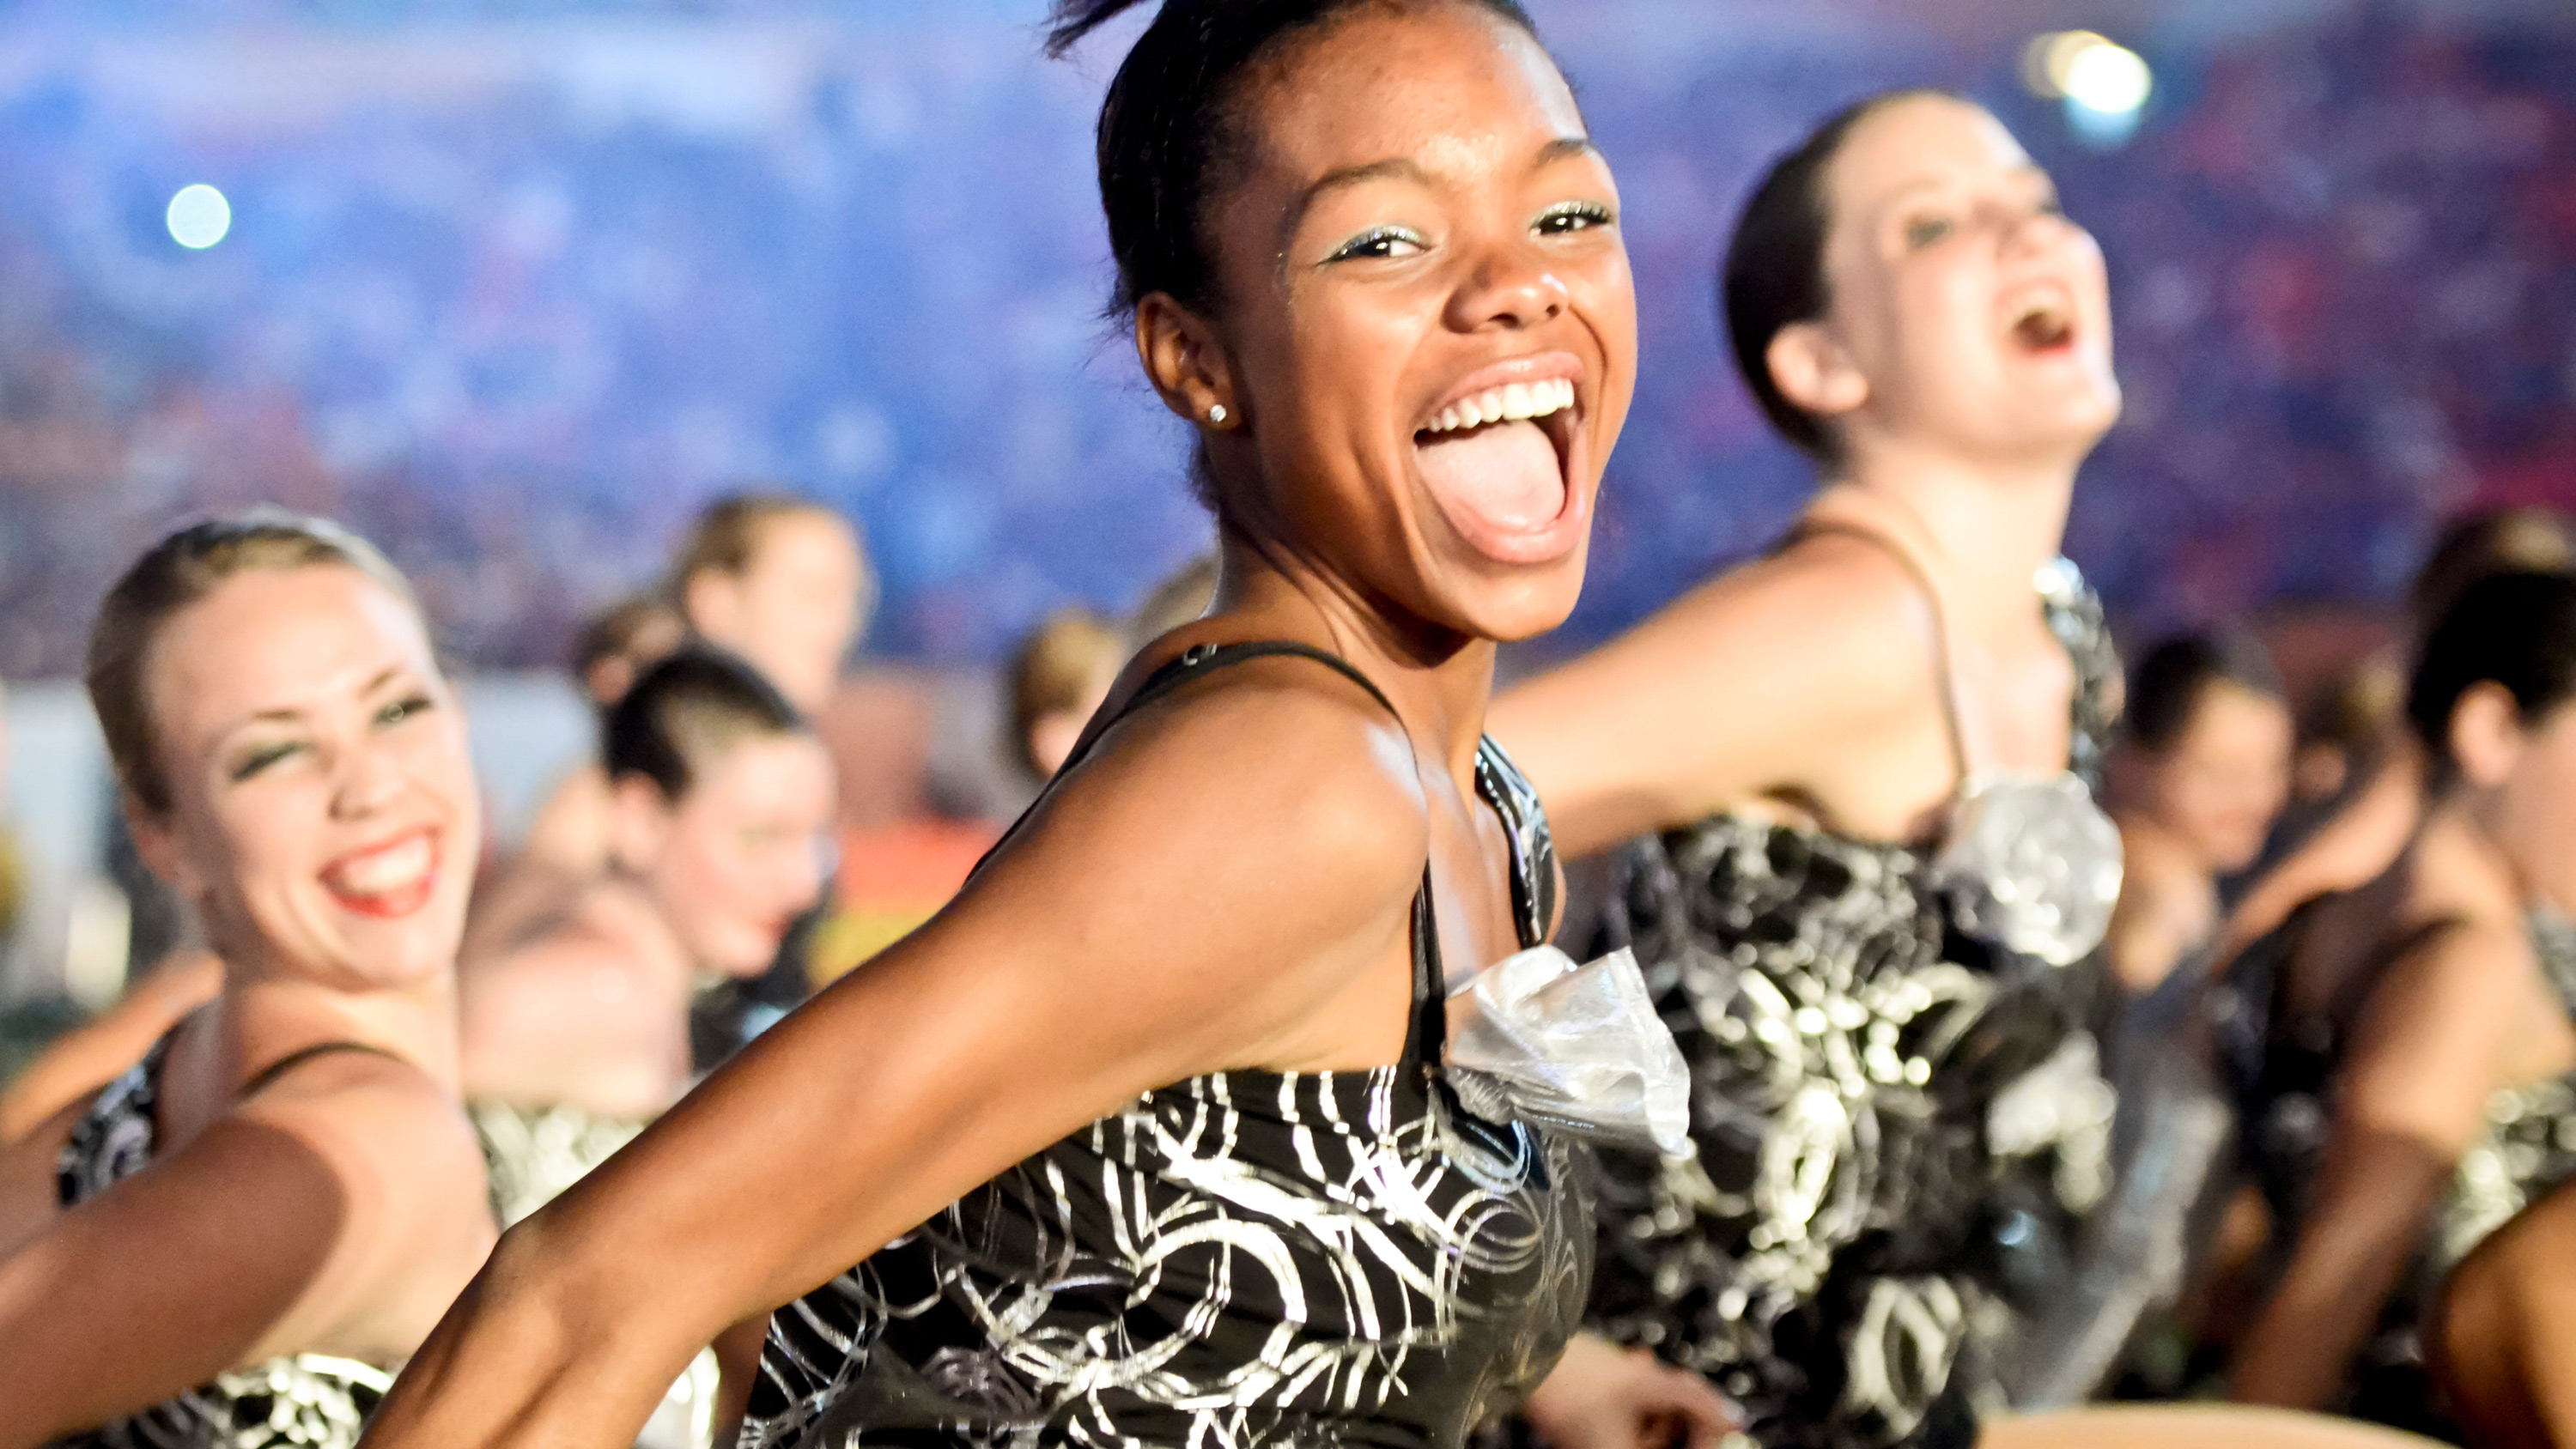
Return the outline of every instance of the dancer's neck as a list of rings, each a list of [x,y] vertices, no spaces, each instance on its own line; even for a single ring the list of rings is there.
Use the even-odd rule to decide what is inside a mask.
[[[1958,605],[1974,608],[1980,600],[2019,609],[2039,569],[2060,556],[2078,458],[2010,467],[1962,460],[1942,453],[1884,448],[1857,453],[1809,507],[1817,521],[1842,520],[1879,528],[1925,554],[1925,561],[1957,594]]]
[[[1470,770],[1492,695],[1496,648],[1493,642],[1428,628],[1408,628],[1337,579],[1278,549],[1261,547],[1226,529],[1220,557],[1220,579],[1212,614],[1239,615],[1285,637],[1329,648],[1371,679],[1396,705],[1399,713],[1426,744],[1435,742],[1461,775]]]
[[[285,1054],[327,1041],[356,1041],[397,1056],[454,1090],[460,1075],[453,973],[445,970],[426,980],[351,991],[282,972],[241,969],[228,960],[224,990],[214,1004],[222,1057],[236,1076],[253,1072]]]

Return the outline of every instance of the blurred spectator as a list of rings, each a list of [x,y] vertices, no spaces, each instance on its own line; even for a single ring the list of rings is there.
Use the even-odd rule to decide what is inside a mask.
[[[1065,608],[1053,613],[1023,641],[1011,664],[1009,678],[1011,742],[1016,763],[1034,779],[1050,779],[1068,757],[1128,658],[1124,632],[1085,608]]]
[[[671,571],[671,591],[690,630],[750,662],[800,709],[811,713],[826,705],[863,623],[872,586],[860,536],[843,516],[810,500],[771,492],[725,496],[706,508],[678,549]]]
[[[2130,675],[2123,740],[2109,762],[2108,795],[2122,838],[2126,872],[2106,944],[2113,969],[2130,992],[2142,994],[2157,986],[2175,966],[2207,945],[2221,923],[2219,882],[2255,862],[2287,794],[2293,739],[2292,720],[2279,677],[2258,643],[2239,634],[2209,634],[2169,639],[2149,651]]]

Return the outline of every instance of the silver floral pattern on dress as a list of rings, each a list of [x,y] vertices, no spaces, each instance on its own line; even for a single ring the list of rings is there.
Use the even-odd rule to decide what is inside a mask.
[[[2114,1098],[2090,1027],[2099,958],[2061,965],[1986,942],[1967,930],[1925,851],[1724,814],[1630,845],[1598,946],[1630,945],[1692,1071],[1692,1157],[1674,1162],[1606,1151],[1596,1323],[1611,1335],[1703,1372],[1747,1411],[1744,1444],[1854,1449],[1970,1442],[1977,1413],[2003,1406],[2002,1372],[2030,1306],[2066,1271],[2080,1224],[2107,1192]],[[2070,771],[2092,779],[2115,714],[2116,662],[2097,602],[2069,564],[2043,571],[2038,606],[2077,667]]]

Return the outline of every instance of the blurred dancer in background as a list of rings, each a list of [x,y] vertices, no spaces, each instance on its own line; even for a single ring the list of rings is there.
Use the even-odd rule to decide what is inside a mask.
[[[766,969],[791,925],[821,892],[832,801],[831,762],[801,716],[763,678],[726,653],[691,650],[652,664],[605,718],[604,765],[612,781],[609,805],[610,869],[534,931],[489,958],[466,960],[461,973],[464,1080],[493,1159],[495,1204],[504,1226],[519,1220],[595,1165],[677,1097],[690,1080],[685,1013],[694,981],[702,977],[746,977]]]
[[[2248,868],[2259,856],[2289,791],[2294,726],[2282,683],[2258,641],[2221,633],[2169,639],[2149,651],[2131,675],[2123,736],[2109,760],[2107,796],[2121,832],[2125,868],[2120,897],[2105,943],[2111,968],[2129,993],[2141,996],[2156,989],[2177,965],[2207,948],[2222,922],[2219,882]]]
[[[1705,1373],[1751,1415],[1750,1434],[1765,1446],[1966,1445],[2001,1392],[2014,1321],[2064,1285],[2069,1239],[2105,1191],[2112,1095],[2095,1068],[2092,965],[2061,965],[1972,937],[1929,867],[1982,782],[2043,780],[2114,871],[2117,837],[2067,771],[2092,772],[2108,744],[2118,678],[2098,605],[2058,552],[2076,469],[2119,412],[2103,261],[2091,236],[2059,212],[2051,183],[1992,115],[1949,96],[1907,91],[1862,102],[1829,121],[1772,169],[1745,209],[1724,264],[1725,318],[1743,374],[1778,429],[1816,458],[1827,483],[1784,544],[1692,592],[1619,641],[1503,696],[1493,728],[1530,770],[1572,855],[1637,841],[1610,921],[1613,944],[1633,942],[1694,1072],[1696,1160],[1678,1166],[1615,1158],[1596,1312],[1616,1335]],[[2095,941],[2054,941],[2056,961],[2076,962]]]
[[[727,653],[691,649],[651,664],[607,713],[603,737],[611,868],[520,940],[461,966],[463,1077],[490,1174],[494,1211],[505,1228],[533,1212],[615,1152],[682,1093],[690,1079],[688,1004],[699,979],[751,977],[768,967],[793,922],[821,893],[833,797],[830,759],[801,716],[760,676]],[[690,1449],[713,1442],[717,1374],[710,1354],[677,1381],[639,1441],[647,1449]]]
[[[2325,893],[2354,889],[2385,871],[2410,839],[2423,813],[2428,756],[2402,717],[2403,686],[2424,635],[2467,587],[2488,576],[2515,571],[2558,572],[2576,565],[2576,537],[2564,516],[2552,508],[2515,508],[2472,514],[2451,523],[2430,551],[2408,591],[2404,643],[2364,661],[2337,689],[2339,712],[2382,717],[2377,727],[2347,722],[2339,732],[2351,738],[2330,772],[2341,789],[2339,802],[2285,858],[2266,869],[2234,909],[2210,959],[2223,968],[2253,941],[2279,927],[2298,906]]]
[[[1089,610],[1076,607],[1054,611],[1020,644],[1008,670],[1008,710],[1014,761],[1029,778],[1043,783],[1063,765],[1129,656],[1123,631]]]
[[[2439,1431],[2447,1428],[2423,1369],[2416,1320],[2446,1268],[2576,1165],[2576,934],[2563,903],[2576,900],[2576,710],[2576,577],[2509,573],[2470,584],[2431,629],[2408,691],[2408,716],[2427,762],[2423,818],[2394,866],[2365,887],[2315,900],[2246,954],[2270,985],[2264,1057],[2246,1109],[2246,1148],[2269,1203],[2288,1265],[2237,1357],[2232,1390],[2249,1402],[2340,1407],[2380,1421]]]
[[[747,660],[800,710],[810,715],[825,706],[864,624],[873,589],[860,536],[846,518],[823,505],[790,494],[748,493],[722,497],[704,510],[677,550],[671,573],[671,593],[692,633]]]
[[[2576,1362],[2576,1282],[2565,1270],[2576,1250],[2576,1186],[2562,1186],[2488,1237],[2454,1270],[2429,1306],[2427,1354],[2449,1410],[2466,1431],[2468,1441],[2485,1449],[2568,1449],[2576,1444],[2576,1392],[2565,1366]]]
[[[731,1323],[769,1323],[745,1443],[816,1446],[911,1426],[925,1442],[1457,1442],[1549,1371],[1580,1313],[1590,1228],[1569,1143],[1460,1108],[1443,1071],[1445,960],[1472,971],[1546,937],[1557,883],[1537,802],[1480,734],[1496,641],[1553,628],[1576,600],[1595,489],[1631,393],[1635,312],[1613,185],[1564,82],[1508,0],[1170,0],[1122,66],[1101,114],[1099,169],[1122,289],[1149,378],[1200,439],[1199,476],[1225,541],[1218,609],[1138,659],[1050,791],[942,914],[766,1034],[606,1166],[513,1232],[387,1405],[382,1445],[618,1444],[687,1356]],[[1712,1443],[1720,1406],[1698,1381],[1598,1345],[1557,1372],[1590,1379],[1541,1420],[1558,1443],[1632,1445],[1683,1425]],[[1128,7],[1099,0],[1063,8],[1059,47]]]
[[[458,1094],[452,967],[480,832],[463,722],[407,585],[371,546],[329,524],[264,511],[178,532],[144,555],[106,596],[90,641],[86,680],[146,861],[198,909],[223,968],[221,994],[168,1031],[128,1069],[0,1154],[0,1445],[342,1445],[492,1242],[479,1158]]]
[[[810,720],[830,710],[850,652],[863,630],[874,591],[862,538],[849,519],[822,504],[789,494],[752,492],[725,496],[706,506],[676,552],[668,586],[694,636],[744,659]],[[830,909],[826,902],[796,921],[767,971],[721,980],[699,995],[692,1012],[692,1053],[702,1069],[723,1060],[812,993],[814,937]]]

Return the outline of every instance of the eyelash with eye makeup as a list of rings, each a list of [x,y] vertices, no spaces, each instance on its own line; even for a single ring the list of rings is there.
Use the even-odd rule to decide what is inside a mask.
[[[229,777],[235,783],[245,781],[305,747],[301,742],[286,742],[256,750],[231,767]],[[377,721],[380,726],[387,727],[405,722],[435,708],[437,701],[425,694],[405,696],[378,710]]]
[[[1346,241],[1325,259],[1329,263],[1357,258],[1366,247],[1386,241],[1405,241],[1419,246],[1425,244],[1419,233],[1404,227],[1377,227],[1364,232]],[[1578,201],[1561,203],[1542,212],[1533,222],[1533,227],[1543,227],[1554,220],[1580,219],[1592,226],[1610,225],[1616,221],[1611,209],[1597,202]]]

